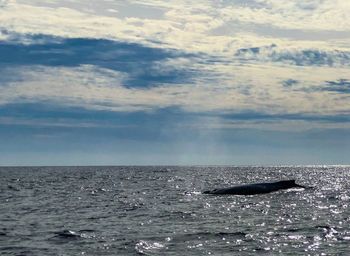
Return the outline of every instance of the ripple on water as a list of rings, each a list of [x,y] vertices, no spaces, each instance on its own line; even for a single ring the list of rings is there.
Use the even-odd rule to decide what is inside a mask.
[[[79,255],[82,251],[87,255],[133,255],[137,253],[151,255],[251,255],[263,253],[267,255],[322,255],[349,255],[350,241],[350,192],[350,167],[178,167],[84,167],[0,168],[0,219],[0,250],[3,255]],[[199,192],[212,188],[238,184],[279,180],[295,178],[303,185],[316,187],[312,190],[291,190],[256,196],[234,196],[212,197],[204,196]]]

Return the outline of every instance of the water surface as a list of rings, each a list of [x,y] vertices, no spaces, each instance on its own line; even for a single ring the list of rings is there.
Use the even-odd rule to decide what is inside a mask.
[[[350,167],[342,166],[325,166],[321,167],[42,167],[0,168],[0,245],[1,255],[192,255],[254,255],[258,254],[274,255],[350,255]],[[299,184],[317,187],[313,190],[293,189],[263,195],[249,196],[214,196],[200,194],[204,190],[245,183],[281,180],[295,178]]]

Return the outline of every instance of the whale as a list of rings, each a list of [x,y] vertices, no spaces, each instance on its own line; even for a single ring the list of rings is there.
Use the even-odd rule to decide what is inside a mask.
[[[295,180],[282,180],[282,181],[263,183],[248,184],[240,185],[235,186],[226,188],[221,188],[212,190],[204,191],[203,194],[220,195],[249,195],[264,194],[273,192],[285,189],[296,188],[308,188],[306,187],[301,185],[297,185]]]

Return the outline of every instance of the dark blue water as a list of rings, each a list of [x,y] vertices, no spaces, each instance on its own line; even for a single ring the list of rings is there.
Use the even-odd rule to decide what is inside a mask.
[[[199,255],[254,255],[258,254],[273,255],[350,255],[350,167],[328,167],[323,167],[44,167],[0,168],[0,255]],[[268,194],[252,196],[213,196],[201,194],[199,191],[236,184],[277,180],[295,178],[299,184],[317,187],[313,190],[293,189]]]

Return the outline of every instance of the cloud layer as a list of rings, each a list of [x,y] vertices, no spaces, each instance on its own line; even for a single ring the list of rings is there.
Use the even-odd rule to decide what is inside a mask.
[[[350,10],[350,5],[344,1],[317,0],[301,1],[274,0],[228,1],[203,1],[196,3],[183,0],[175,1],[129,1],[121,3],[107,0],[87,3],[80,1],[10,0],[1,2],[0,13],[0,49],[1,59],[0,104],[51,102],[61,106],[82,107],[86,109],[124,112],[143,111],[147,112],[167,108],[177,108],[186,113],[234,114],[251,112],[272,115],[297,115],[305,122],[301,116],[323,116],[336,115],[342,116],[350,114],[350,98],[348,82],[350,78],[350,20],[347,15]]]

